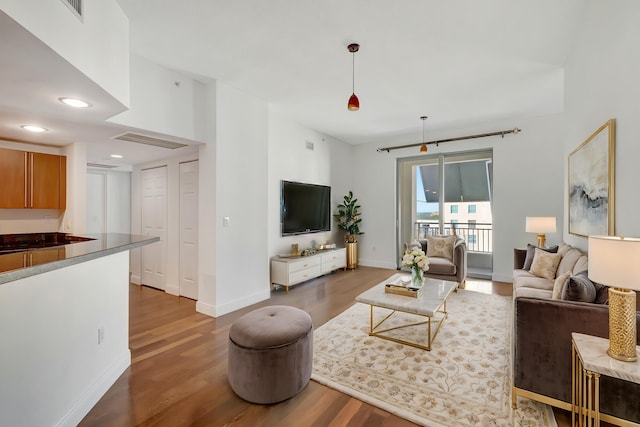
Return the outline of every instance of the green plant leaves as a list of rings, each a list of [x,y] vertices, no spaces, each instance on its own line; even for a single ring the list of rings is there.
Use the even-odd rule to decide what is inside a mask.
[[[334,214],[334,219],[335,217],[338,226],[343,229],[349,234],[358,235],[364,233],[359,230],[359,225],[361,221],[359,209],[362,207],[357,204],[358,199],[354,198],[351,190],[344,197],[344,202],[337,205],[338,210],[338,214]]]

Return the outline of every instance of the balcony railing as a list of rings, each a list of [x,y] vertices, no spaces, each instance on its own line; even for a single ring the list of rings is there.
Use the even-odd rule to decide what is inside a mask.
[[[442,234],[439,229],[439,222],[431,220],[416,220],[416,235],[419,240],[423,240],[429,235],[436,235],[440,234],[449,235],[457,235],[465,239],[468,251],[487,253],[492,253],[492,223],[444,223],[444,229]]]

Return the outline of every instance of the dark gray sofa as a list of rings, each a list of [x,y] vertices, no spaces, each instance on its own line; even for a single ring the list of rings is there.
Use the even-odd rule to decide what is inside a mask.
[[[513,380],[513,402],[515,407],[517,395],[529,398],[567,410],[571,410],[571,333],[575,332],[608,338],[608,305],[521,296],[514,299]],[[640,423],[640,385],[607,377],[601,375],[600,404],[603,421],[620,424],[620,419]],[[640,342],[640,311],[636,316],[638,328],[638,342]],[[519,261],[517,256],[513,262],[517,266]]]

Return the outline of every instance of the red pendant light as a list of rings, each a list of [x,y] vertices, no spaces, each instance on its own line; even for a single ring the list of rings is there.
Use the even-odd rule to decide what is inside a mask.
[[[423,143],[422,144],[420,147],[420,151],[421,153],[425,153],[429,150],[428,149],[425,139],[425,122],[428,117],[429,116],[421,116],[420,119],[421,119],[423,123],[422,128],[422,139]]]
[[[358,111],[360,106],[359,100],[355,93],[355,54],[359,49],[359,44],[354,43],[349,45],[348,44],[348,49],[352,54],[352,94],[348,101],[348,111]]]

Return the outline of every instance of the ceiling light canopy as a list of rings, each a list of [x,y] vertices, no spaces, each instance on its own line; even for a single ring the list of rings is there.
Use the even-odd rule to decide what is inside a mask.
[[[28,131],[38,133],[47,131],[47,129],[40,126],[34,125],[21,125],[21,129],[22,128]]]
[[[76,108],[87,108],[91,107],[91,104],[85,101],[79,99],[66,97],[62,97],[64,98],[59,98],[59,101],[69,106]]]
[[[123,155],[117,154],[111,154],[110,157],[112,158],[119,159],[123,158]]]
[[[352,94],[348,101],[348,111],[358,111],[360,106],[358,97],[355,94],[355,53],[359,51],[359,44],[355,43],[351,43],[353,44],[348,45],[348,49],[352,54]]]

